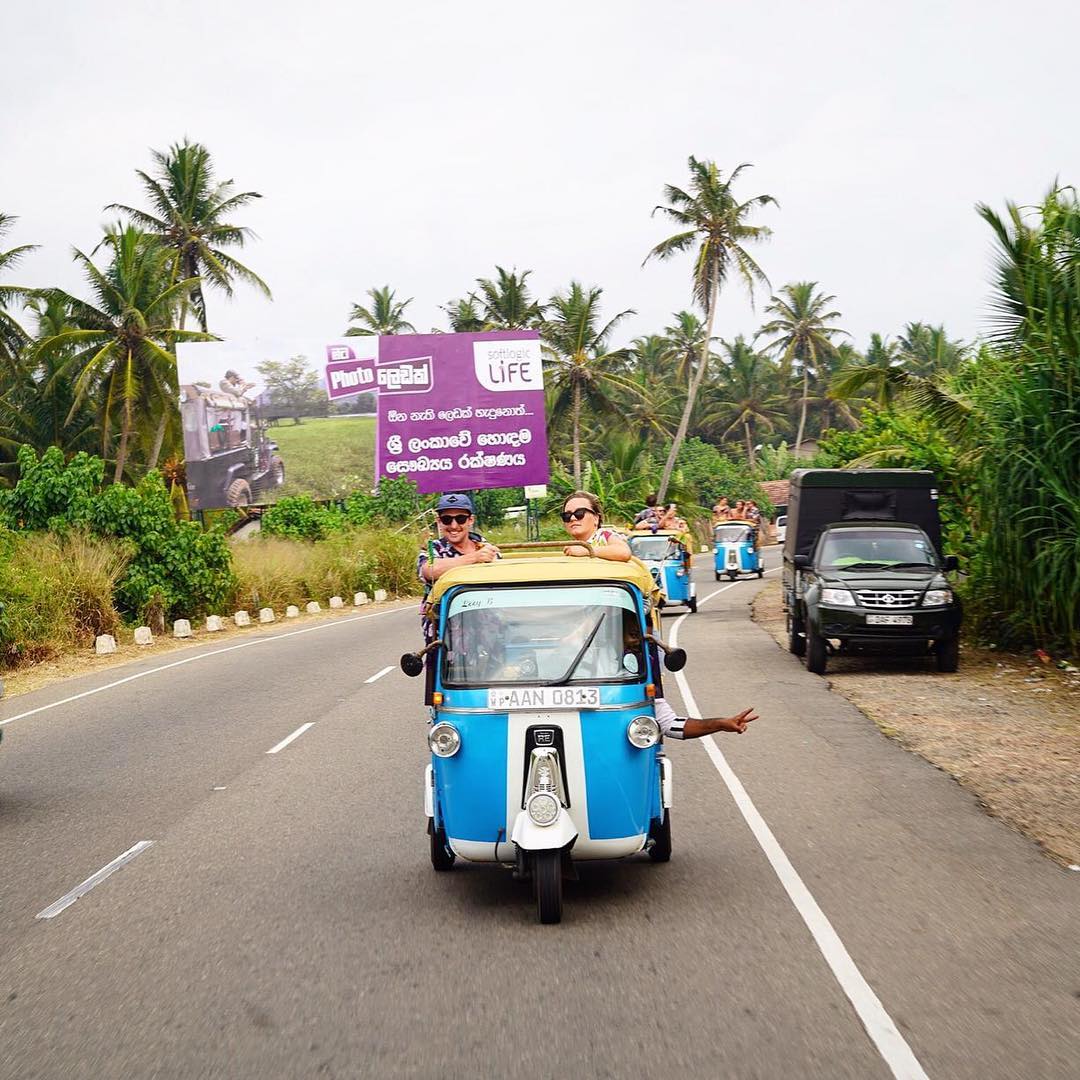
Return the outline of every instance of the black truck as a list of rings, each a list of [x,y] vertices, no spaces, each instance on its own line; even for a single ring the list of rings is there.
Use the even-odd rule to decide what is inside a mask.
[[[931,472],[900,469],[801,469],[792,475],[783,561],[783,598],[790,652],[805,657],[808,671],[824,675],[829,653],[933,653],[938,671],[955,672],[958,664],[958,640],[962,608],[945,575],[957,569],[957,557],[943,554],[935,481]]]

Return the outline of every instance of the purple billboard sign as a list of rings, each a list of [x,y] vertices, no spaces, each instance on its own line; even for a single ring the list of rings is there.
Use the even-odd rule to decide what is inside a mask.
[[[325,377],[330,399],[374,391],[377,395],[376,477],[410,477],[422,493],[462,489],[500,488],[546,483],[549,478],[542,365],[539,336],[531,330],[489,333],[380,336],[375,358],[359,356],[347,345],[328,346]]]

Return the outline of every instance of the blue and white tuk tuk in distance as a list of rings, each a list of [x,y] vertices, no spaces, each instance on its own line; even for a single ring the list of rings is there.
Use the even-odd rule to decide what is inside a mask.
[[[691,555],[688,536],[676,531],[645,528],[628,533],[627,540],[633,555],[644,563],[661,591],[661,606],[686,605],[693,614],[697,611],[696,587],[691,576]]]
[[[557,923],[562,917],[562,879],[575,876],[574,864],[583,860],[620,859],[645,850],[654,862],[667,862],[671,851],[671,765],[663,753],[653,703],[659,684],[658,657],[662,649],[668,669],[677,670],[686,662],[683,650],[669,649],[652,632],[658,629],[653,579],[639,563],[566,557],[560,545],[523,545],[499,561],[455,568],[439,578],[429,599],[438,637],[420,653],[403,655],[401,665],[407,675],[425,674],[431,757],[424,783],[431,861],[437,871],[449,871],[457,859],[509,865],[518,879],[531,881],[540,922]]]
[[[758,527],[752,522],[740,520],[729,520],[715,524],[713,529],[715,578],[718,582],[725,574],[734,582],[742,573],[756,573],[759,579],[764,575],[764,563],[759,546]]]

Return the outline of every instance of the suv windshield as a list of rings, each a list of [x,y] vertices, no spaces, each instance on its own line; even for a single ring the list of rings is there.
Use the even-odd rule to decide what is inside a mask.
[[[443,683],[448,686],[535,685],[643,681],[644,665],[641,625],[630,590],[619,585],[537,586],[463,590],[452,597],[444,630]]]
[[[678,546],[667,537],[645,536],[643,537],[631,537],[628,542],[633,555],[642,560],[662,561],[671,557],[676,557],[679,553]]]
[[[923,532],[909,529],[867,528],[845,528],[828,531],[821,543],[817,564],[821,569],[887,569],[891,567],[918,568],[938,568],[938,560],[931,543]]]

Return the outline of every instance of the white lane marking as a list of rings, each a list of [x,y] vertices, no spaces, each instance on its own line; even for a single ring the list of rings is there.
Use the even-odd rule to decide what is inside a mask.
[[[833,927],[802,880],[712,737],[708,735],[701,742],[792,902],[813,937],[818,948],[881,1056],[897,1080],[928,1080],[927,1075],[872,988],[862,975]],[[683,672],[676,672],[675,677],[689,714],[700,719],[701,713]],[[673,646],[677,645],[679,624],[688,616],[683,614],[673,625],[670,639]],[[706,596],[700,605],[733,586],[729,585]]]
[[[394,665],[390,665],[382,669],[364,681],[367,685],[375,682],[390,672],[394,670]]]
[[[119,856],[93,874],[65,895],[34,916],[38,919],[50,919],[59,914],[84,895],[153,844],[151,840],[141,840]]]
[[[266,752],[268,754],[277,754],[291,743],[302,735],[309,729],[314,726],[314,722],[308,722],[303,724],[293,732]]]
[[[251,640],[188,657],[119,679],[115,681],[27,711],[0,721],[0,727],[105,691],[145,677],[204,659],[237,650],[275,642],[296,636],[343,625],[349,623],[414,610],[411,605],[391,610],[343,618],[302,629]]]

